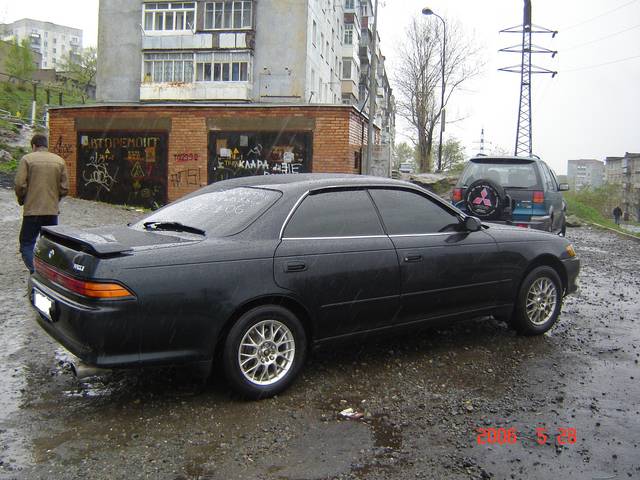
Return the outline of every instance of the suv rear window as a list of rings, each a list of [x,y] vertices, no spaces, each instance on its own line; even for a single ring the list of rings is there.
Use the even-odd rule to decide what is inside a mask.
[[[503,163],[475,162],[471,161],[466,167],[460,180],[460,185],[467,187],[474,182],[480,179],[488,179],[506,188],[510,187],[515,188],[540,188],[541,182],[534,162],[520,163]]]

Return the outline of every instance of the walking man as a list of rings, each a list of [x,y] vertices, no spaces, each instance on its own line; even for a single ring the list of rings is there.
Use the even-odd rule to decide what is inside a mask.
[[[620,220],[622,216],[623,213],[620,207],[618,206],[616,206],[613,211],[613,215],[616,225],[620,225]]]
[[[23,205],[23,220],[19,237],[21,257],[31,274],[34,272],[33,260],[35,243],[42,226],[58,224],[59,200],[68,193],[68,176],[64,160],[56,154],[48,152],[48,143],[45,135],[35,134],[30,142],[33,152],[26,155],[20,160],[15,177],[15,191],[19,205]]]

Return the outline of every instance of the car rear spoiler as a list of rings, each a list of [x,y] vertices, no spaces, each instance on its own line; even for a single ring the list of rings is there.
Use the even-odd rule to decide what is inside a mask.
[[[59,240],[63,243],[69,243],[79,245],[81,249],[90,251],[88,252],[99,256],[104,256],[133,251],[132,248],[121,244],[114,239],[107,236],[99,235],[91,233],[71,227],[65,226],[46,226],[41,229],[43,234],[48,237]]]

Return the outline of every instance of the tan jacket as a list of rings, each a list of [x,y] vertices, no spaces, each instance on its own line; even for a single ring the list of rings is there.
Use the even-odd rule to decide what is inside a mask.
[[[33,152],[24,156],[19,163],[15,179],[15,191],[19,205],[24,205],[23,216],[54,215],[59,215],[59,200],[68,193],[68,177],[65,163],[63,159],[57,155],[40,148]]]

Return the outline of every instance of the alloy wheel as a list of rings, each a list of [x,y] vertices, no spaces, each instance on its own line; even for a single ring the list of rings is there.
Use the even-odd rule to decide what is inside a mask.
[[[552,318],[558,301],[558,294],[556,286],[552,280],[546,277],[542,277],[535,280],[529,289],[526,299],[526,312],[528,317],[532,324],[539,326],[543,325]]]
[[[283,323],[276,320],[264,320],[253,325],[245,334],[240,343],[238,350],[238,360],[241,372],[247,380],[257,385],[271,385],[279,381],[290,371],[295,355],[295,341],[291,330]]]

